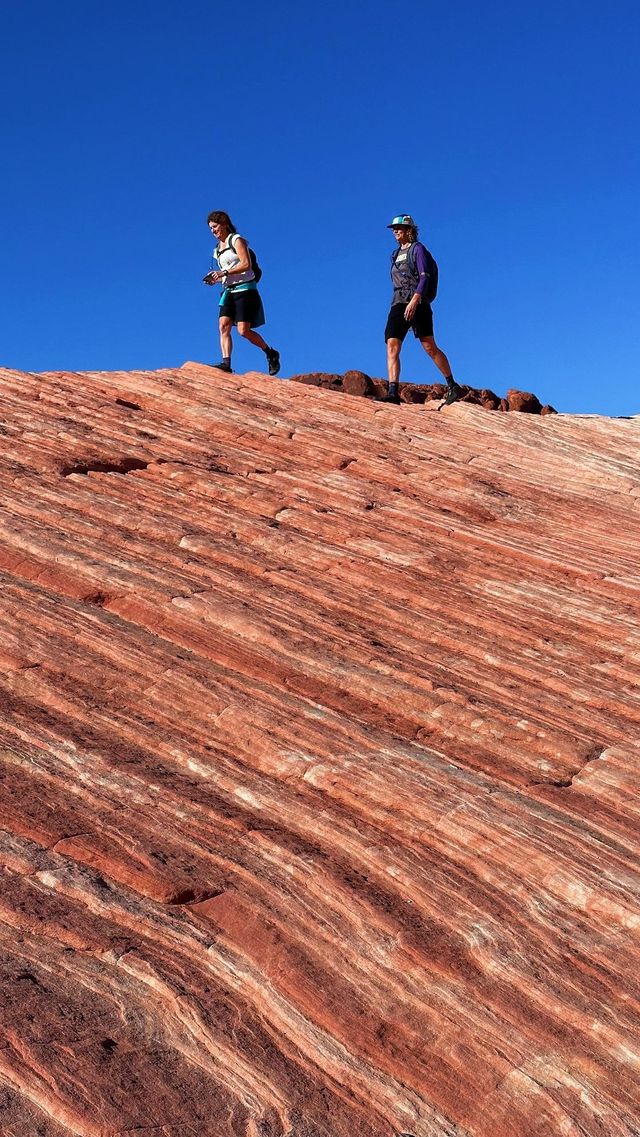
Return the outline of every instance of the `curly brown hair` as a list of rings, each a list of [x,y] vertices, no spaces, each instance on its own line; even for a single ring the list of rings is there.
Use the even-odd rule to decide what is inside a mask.
[[[228,213],[221,211],[212,211],[207,218],[207,224],[210,225],[212,223],[224,225],[228,229],[230,233],[236,232],[235,227]]]
[[[418,226],[414,224],[408,225],[398,225],[393,228],[403,228],[407,230],[409,235],[410,242],[413,243],[418,240],[418,235],[419,231]]]

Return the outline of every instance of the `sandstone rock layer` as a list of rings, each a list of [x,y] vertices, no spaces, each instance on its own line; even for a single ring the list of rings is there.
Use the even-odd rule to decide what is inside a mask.
[[[2,778],[0,794],[0,1038],[0,1128],[6,1137],[395,1137],[636,1137],[640,1131],[638,778],[640,725],[639,420],[500,414],[462,403],[435,414],[434,405],[390,407],[260,375],[230,376],[192,364],[157,372],[30,375],[1,370],[0,671]]]

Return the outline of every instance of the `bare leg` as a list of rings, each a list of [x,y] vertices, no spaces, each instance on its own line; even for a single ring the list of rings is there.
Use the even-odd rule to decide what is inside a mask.
[[[231,357],[232,349],[232,335],[231,337],[232,322],[230,318],[224,316],[219,318],[220,345],[223,359]]]
[[[400,372],[400,352],[402,344],[401,340],[392,338],[387,341],[387,363],[389,383],[398,383]]]
[[[420,340],[421,344],[436,366],[445,378],[449,378],[452,374],[451,367],[447,357],[443,351],[438,347],[433,336],[429,336]]]
[[[239,334],[253,344],[266,351],[268,346],[260,334],[252,329],[249,322],[238,322],[237,329]]]

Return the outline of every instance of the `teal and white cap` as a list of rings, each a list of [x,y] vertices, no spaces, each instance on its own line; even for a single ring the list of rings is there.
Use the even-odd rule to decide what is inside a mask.
[[[394,217],[392,221],[386,228],[405,227],[415,227],[415,222],[411,216],[406,214],[404,215],[399,215]]]

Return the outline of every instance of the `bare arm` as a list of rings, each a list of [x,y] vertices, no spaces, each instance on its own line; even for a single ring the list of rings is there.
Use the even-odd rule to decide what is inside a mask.
[[[239,262],[228,275],[235,275],[247,271],[251,269],[251,265],[247,242],[242,237],[238,237],[235,242],[234,247],[236,254],[239,258]]]

